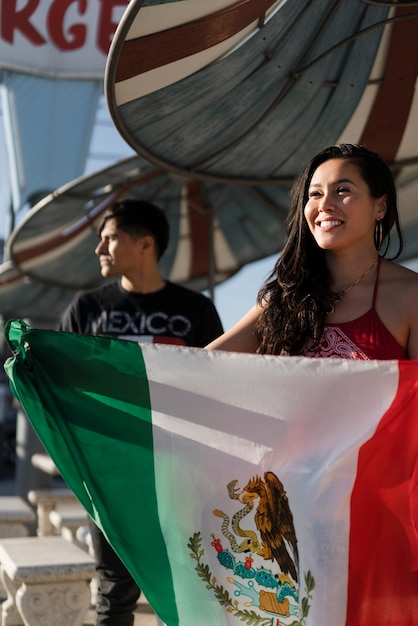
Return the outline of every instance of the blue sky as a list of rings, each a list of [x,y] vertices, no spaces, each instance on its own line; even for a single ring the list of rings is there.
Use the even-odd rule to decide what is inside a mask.
[[[215,304],[224,326],[224,330],[228,329],[242,317],[255,303],[258,291],[272,269],[277,257],[274,255],[248,265],[231,278],[215,288]]]

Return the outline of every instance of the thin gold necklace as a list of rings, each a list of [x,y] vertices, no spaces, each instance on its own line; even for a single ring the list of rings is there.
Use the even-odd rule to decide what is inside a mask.
[[[363,274],[350,284],[346,289],[342,291],[336,296],[336,300],[327,313],[328,316],[333,314],[335,311],[336,302],[340,300],[350,291],[365,278],[370,271],[376,266],[379,260],[379,255],[376,260],[367,268]]]
[[[363,274],[350,284],[346,289],[342,291],[341,296],[342,297],[348,293],[350,291],[365,278],[372,269],[377,265],[379,258],[379,256],[363,273]]]

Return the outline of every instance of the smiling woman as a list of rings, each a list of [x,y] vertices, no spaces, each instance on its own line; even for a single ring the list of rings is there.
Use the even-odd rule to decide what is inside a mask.
[[[210,344],[209,348],[276,354],[361,359],[414,359],[418,357],[418,324],[415,313],[418,305],[418,274],[393,262],[402,252],[403,239],[399,222],[395,185],[390,169],[380,156],[361,146],[350,144],[341,144],[324,149],[313,158],[300,175],[293,186],[287,224],[287,240],[282,253],[268,279],[259,292],[257,303],[244,318],[225,334]],[[391,232],[395,226],[398,242],[397,249],[392,253]]]
[[[311,232],[320,248],[337,251],[342,251],[356,244],[358,257],[360,253],[360,243],[364,243],[364,262],[369,258],[374,263],[377,256],[377,252],[373,242],[369,235],[375,228],[375,224],[383,218],[386,211],[386,195],[376,198],[371,195],[370,191],[357,166],[343,159],[332,159],[319,166],[313,175],[309,189],[308,201],[305,206],[304,214]],[[334,291],[343,291],[340,285],[333,285]]]

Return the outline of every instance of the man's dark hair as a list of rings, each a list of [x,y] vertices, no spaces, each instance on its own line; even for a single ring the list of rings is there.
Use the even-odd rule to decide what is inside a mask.
[[[157,259],[160,259],[167,248],[169,239],[169,223],[164,213],[161,209],[149,202],[144,200],[127,199],[116,203],[105,211],[98,226],[98,234],[100,235],[107,221],[112,218],[116,220],[117,227],[133,236],[149,235],[153,236],[156,244]]]

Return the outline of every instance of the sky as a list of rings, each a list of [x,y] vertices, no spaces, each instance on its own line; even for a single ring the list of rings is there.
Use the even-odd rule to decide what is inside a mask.
[[[228,329],[235,323],[255,304],[258,291],[274,266],[277,256],[275,255],[250,264],[245,267],[233,277],[216,287],[215,292],[214,301],[224,326],[224,330]]]

